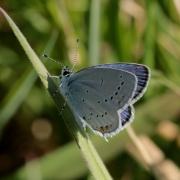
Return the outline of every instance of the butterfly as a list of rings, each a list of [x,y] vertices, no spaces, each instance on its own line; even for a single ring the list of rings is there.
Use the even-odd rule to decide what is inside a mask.
[[[77,72],[72,72],[67,66],[62,69],[60,82],[59,89],[73,113],[78,124],[84,128],[89,127],[94,133],[99,135],[105,138],[114,136],[122,130],[129,124],[131,123],[134,118],[134,109],[133,104],[141,98],[145,92],[147,88],[150,77],[150,69],[146,66],[141,64],[125,63],[119,63],[115,64],[104,64],[98,65],[83,69]]]

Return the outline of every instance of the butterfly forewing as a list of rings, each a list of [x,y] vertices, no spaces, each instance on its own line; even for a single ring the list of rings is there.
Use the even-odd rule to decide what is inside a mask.
[[[148,67],[144,65],[140,64],[134,64],[128,63],[130,64],[124,63],[117,63],[115,64],[106,64],[94,66],[94,68],[111,68],[120,70],[129,72],[134,74],[137,78],[137,88],[136,88],[132,102],[133,103],[134,103],[141,98],[145,91],[148,84],[148,83],[150,76],[150,71]]]

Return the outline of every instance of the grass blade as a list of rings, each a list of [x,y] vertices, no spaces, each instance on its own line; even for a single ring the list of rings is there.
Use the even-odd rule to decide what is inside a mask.
[[[96,179],[111,179],[111,177],[105,167],[105,166],[99,156],[94,147],[85,133],[81,131],[76,122],[70,109],[69,109],[67,105],[65,109],[63,112],[63,118],[66,119],[68,126],[72,133],[75,137],[82,153],[86,161],[91,172]],[[16,37],[19,41],[21,45],[39,76],[40,77],[42,82],[45,87],[49,92],[54,100],[56,104],[58,109],[61,110],[62,104],[64,100],[60,93],[56,93],[57,88],[58,88],[49,74],[45,67],[40,60],[34,51],[30,46],[26,39],[16,25],[8,15],[1,7],[0,10],[1,11],[8,22],[14,33]]]
[[[91,65],[95,65],[99,63],[99,38],[100,32],[99,34],[100,26],[100,0],[93,0],[91,1],[90,16],[90,27],[89,34],[90,32],[89,39],[89,64]]]
[[[30,70],[28,69],[24,75],[16,82],[9,92],[6,97],[3,101],[1,105],[2,108],[0,110],[0,135],[2,131],[2,130],[7,123],[8,121],[14,114],[22,103],[29,92],[35,81],[37,76],[34,70]]]

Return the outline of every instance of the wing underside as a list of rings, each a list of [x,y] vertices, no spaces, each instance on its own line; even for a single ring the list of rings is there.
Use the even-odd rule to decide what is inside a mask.
[[[73,112],[76,112],[78,117],[86,124],[96,133],[105,137],[112,136],[116,132],[121,130],[122,126],[121,120],[121,116],[117,112],[120,108],[122,112],[130,103],[134,95],[134,91],[136,88],[137,81],[136,77],[132,74],[124,71],[114,69],[106,68],[101,68],[97,69],[93,68],[88,68],[77,73],[73,74],[72,78],[69,81],[68,86],[69,96],[67,100],[70,104],[73,109]]]
[[[144,65],[140,64],[126,63],[119,63],[115,64],[106,64],[94,66],[94,68],[110,68],[117,69],[121,70],[126,71],[135,75],[137,79],[137,86],[133,97],[132,104],[134,103],[142,97],[146,90],[148,83],[148,82],[150,78],[150,71],[148,67]]]

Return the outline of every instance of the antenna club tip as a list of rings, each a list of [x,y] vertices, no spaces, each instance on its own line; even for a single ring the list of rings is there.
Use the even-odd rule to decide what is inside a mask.
[[[41,55],[46,58],[48,58],[48,55],[46,54]]]

